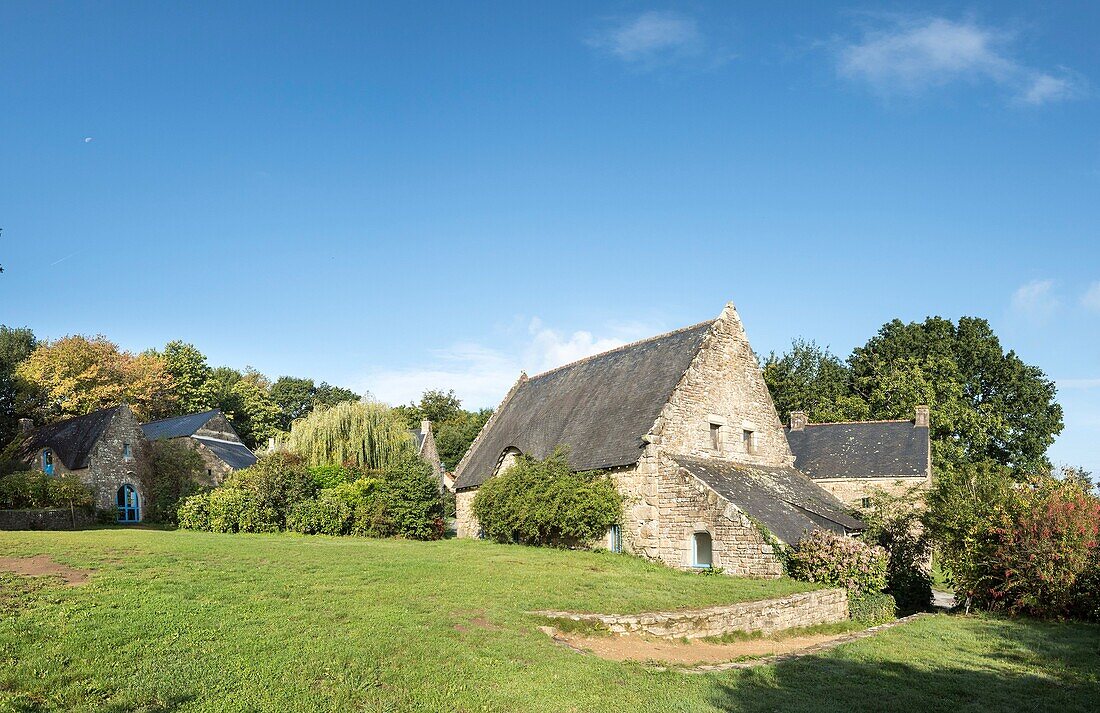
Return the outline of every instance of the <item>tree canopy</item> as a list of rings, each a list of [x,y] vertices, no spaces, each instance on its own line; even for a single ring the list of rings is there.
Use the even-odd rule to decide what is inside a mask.
[[[19,405],[20,383],[16,375],[16,367],[34,351],[37,343],[33,332],[26,328],[11,328],[0,324],[0,450],[18,434]]]
[[[934,464],[939,468],[989,461],[1027,472],[1050,470],[1046,451],[1063,427],[1062,409],[1055,400],[1055,384],[1037,367],[1025,364],[1013,351],[1005,351],[986,319],[963,317],[957,322],[932,316],[923,322],[890,321],[844,362],[812,342],[794,341],[791,351],[781,356],[770,355],[763,366],[764,376],[783,419],[793,410],[806,410],[814,421],[911,418],[916,404],[930,406]]]
[[[375,402],[345,401],[332,406],[319,406],[307,416],[294,422],[287,441],[290,450],[305,458],[310,465],[317,466],[349,464],[367,469],[385,469],[403,457],[416,454],[413,439],[400,415],[388,406]]]
[[[426,419],[432,422],[437,450],[444,468],[449,471],[454,470],[492,413],[492,409],[482,409],[478,411],[463,410],[460,400],[454,391],[428,390],[423,393],[419,402],[403,406],[398,406],[395,410],[405,418],[409,428],[419,428],[422,420]]]

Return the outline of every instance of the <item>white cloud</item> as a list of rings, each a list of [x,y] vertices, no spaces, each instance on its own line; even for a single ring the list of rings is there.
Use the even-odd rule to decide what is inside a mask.
[[[592,35],[588,41],[589,45],[605,51],[627,62],[645,65],[654,65],[702,54],[706,48],[706,42],[695,19],[675,12],[648,11],[624,20],[619,20],[603,30]]]
[[[548,327],[537,317],[531,320],[524,334],[507,347],[493,348],[473,343],[458,344],[433,354],[429,365],[421,368],[375,370],[357,381],[355,385],[361,391],[368,391],[381,401],[392,404],[406,403],[418,399],[426,389],[454,389],[466,408],[495,407],[523,370],[533,375],[621,345],[660,331],[641,324],[612,327],[608,328],[609,335],[597,336],[586,330],[567,332]]]
[[[885,27],[866,31],[859,40],[842,46],[839,51],[838,72],[849,79],[865,81],[882,94],[915,93],[961,81],[973,83],[991,82],[1010,91],[1016,101],[1033,106],[1070,98],[1079,92],[1081,82],[1067,70],[1061,70],[1061,76],[1029,68],[1011,55],[1012,34],[969,21],[957,22],[943,18],[894,20]]]
[[[1092,283],[1083,295],[1081,299],[1081,304],[1087,309],[1100,312],[1100,281]]]
[[[1035,321],[1043,321],[1052,316],[1061,303],[1053,293],[1054,284],[1053,280],[1034,280],[1019,287],[1013,294],[1011,304],[1013,312],[1019,315]]]

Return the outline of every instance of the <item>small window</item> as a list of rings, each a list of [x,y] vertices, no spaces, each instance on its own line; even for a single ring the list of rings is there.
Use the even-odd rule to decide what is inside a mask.
[[[870,508],[872,505],[872,499],[869,497],[861,497],[861,508],[866,509]]]
[[[711,423],[710,426],[710,436],[711,448],[714,450],[721,450],[721,424]]]
[[[756,435],[754,431],[746,429],[742,433],[744,450],[747,453],[752,454],[756,454]]]
[[[705,531],[693,533],[693,561],[692,566],[696,568],[711,568],[713,563],[712,554],[712,539],[710,533]]]
[[[123,443],[123,455],[124,459],[129,460],[133,459],[132,449],[130,443]]]
[[[43,472],[47,475],[53,475],[54,471],[52,452],[48,449],[44,449],[42,452],[42,466]]]
[[[623,551],[622,536],[621,525],[613,525],[609,528],[608,537],[608,548],[611,552],[620,553]]]

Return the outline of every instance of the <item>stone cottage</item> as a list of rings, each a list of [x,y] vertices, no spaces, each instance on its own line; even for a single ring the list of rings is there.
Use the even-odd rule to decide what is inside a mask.
[[[160,420],[144,424],[141,429],[149,441],[173,441],[185,445],[199,454],[203,460],[207,485],[220,485],[231,472],[249,467],[257,462],[257,457],[243,442],[224,414],[218,409]]]
[[[434,437],[431,421],[424,419],[421,423],[420,429],[409,429],[409,433],[413,437],[419,456],[431,466],[433,476],[441,492],[446,488],[445,475],[441,460],[439,456]]]
[[[790,425],[786,430],[787,441],[795,458],[795,467],[851,507],[865,509],[873,507],[873,492],[877,489],[896,495],[914,488],[927,489],[932,485],[931,451],[928,406],[916,406],[913,420],[851,422],[820,424],[809,423],[806,412],[792,412]]]
[[[54,477],[69,473],[77,475],[93,491],[96,509],[106,510],[117,509],[119,522],[139,522],[142,518],[142,490],[140,475],[148,466],[149,448],[141,427],[128,406],[124,404],[117,407],[96,411],[86,415],[35,428],[26,419],[17,452],[23,461]]]
[[[862,523],[848,514],[843,503],[793,467],[795,459],[737,312],[731,303],[713,320],[621,347],[529,378],[522,373],[458,466],[455,485],[459,537],[479,537],[479,527],[471,507],[479,485],[509,467],[519,454],[545,459],[559,445],[568,446],[571,467],[578,471],[599,469],[608,471],[625,499],[623,522],[608,533],[608,548],[633,552],[678,568],[719,567],[731,575],[777,576],[783,571],[772,544],[795,544],[805,532],[822,528],[846,535],[862,529]]]

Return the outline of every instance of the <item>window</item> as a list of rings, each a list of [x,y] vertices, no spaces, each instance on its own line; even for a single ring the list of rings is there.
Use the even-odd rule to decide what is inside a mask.
[[[129,460],[133,459],[132,449],[130,443],[123,443],[123,455],[124,459]]]
[[[872,505],[872,499],[869,497],[861,497],[861,508],[866,509],[870,508]]]
[[[620,553],[623,551],[622,536],[621,525],[613,525],[609,528],[608,537],[608,548],[611,552]]]
[[[42,452],[42,470],[47,475],[53,475],[54,471],[52,452],[48,449],[44,449]]]
[[[692,566],[696,568],[711,568],[713,560],[712,557],[712,539],[709,532],[702,531],[694,533],[692,544]]]
[[[710,436],[711,448],[715,450],[721,450],[721,425],[716,423],[710,423]]]
[[[754,431],[746,429],[744,429],[742,435],[743,439],[744,451],[750,454],[756,454],[756,435]]]

